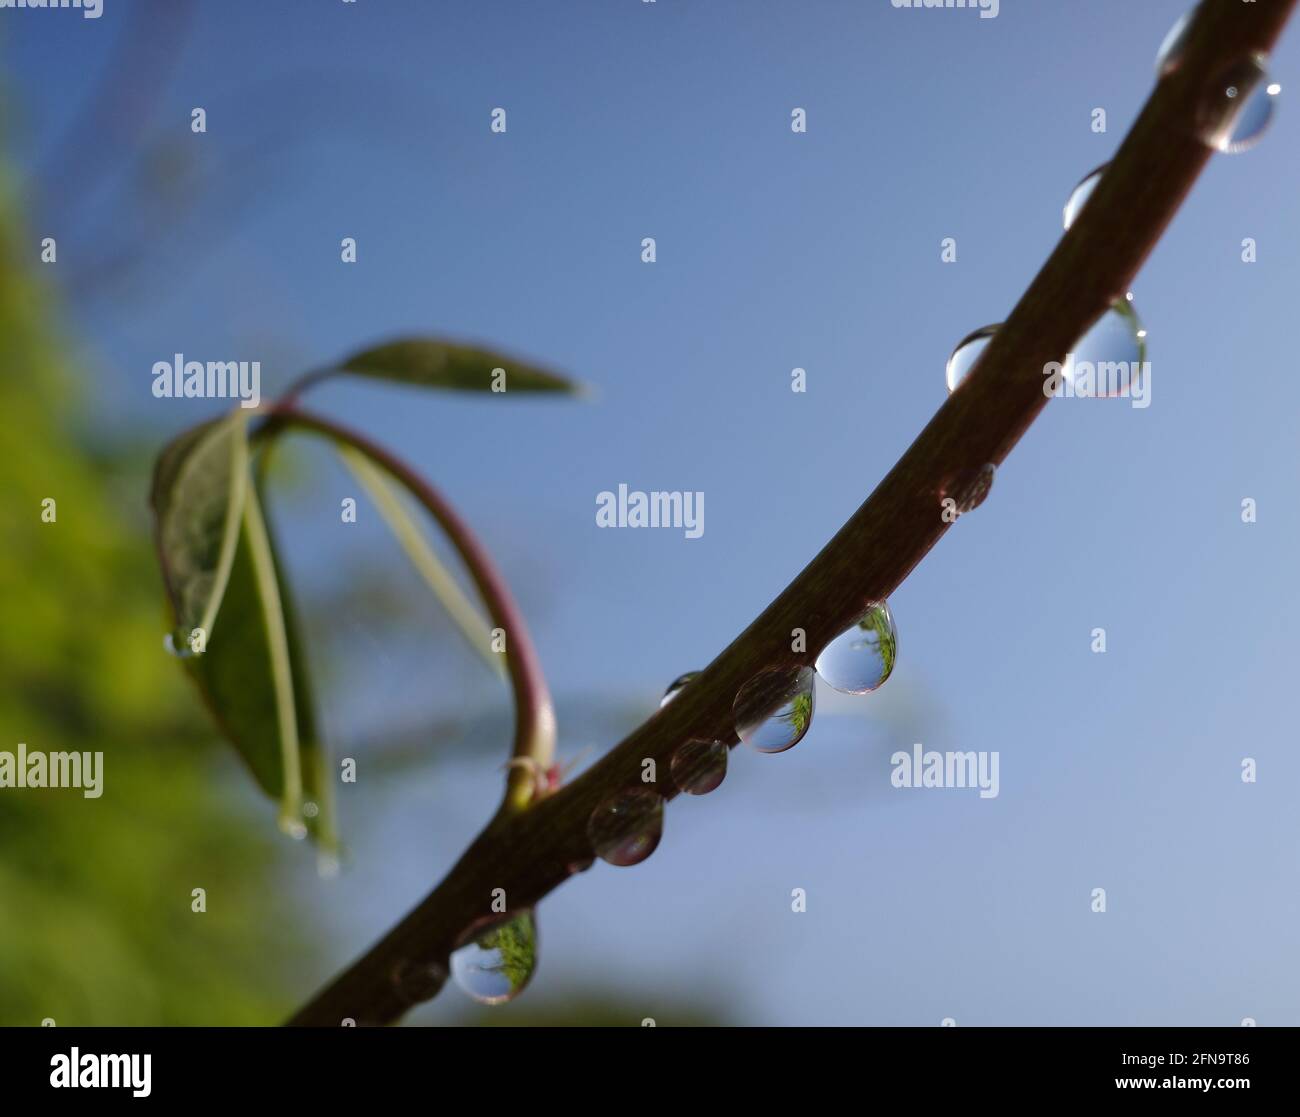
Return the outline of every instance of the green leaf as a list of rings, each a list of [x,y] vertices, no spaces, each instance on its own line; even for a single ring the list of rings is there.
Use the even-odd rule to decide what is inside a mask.
[[[155,468],[151,500],[155,516],[156,540],[163,576],[179,631],[187,642],[195,629],[201,630],[203,643],[210,639],[234,558],[247,487],[247,412],[237,412],[186,431],[162,450]]]
[[[491,650],[491,626],[438,557],[423,531],[400,498],[395,481],[361,452],[345,444],[336,442],[335,448],[341,459],[365,489],[409,559],[470,646],[498,676],[504,673],[503,657]]]
[[[358,352],[345,360],[339,368],[350,373],[424,387],[485,392],[547,392],[577,394],[582,391],[581,385],[562,376],[490,350],[425,338],[407,338]],[[496,370],[504,370],[503,378]]]
[[[222,733],[231,741],[266,794],[281,800],[280,824],[289,834],[311,833],[324,853],[336,853],[331,773],[326,752],[318,731],[307,669],[292,602],[254,488],[249,486],[238,541],[220,614],[221,634],[209,642],[205,654],[184,660]],[[304,801],[316,805],[315,816],[303,818]]]

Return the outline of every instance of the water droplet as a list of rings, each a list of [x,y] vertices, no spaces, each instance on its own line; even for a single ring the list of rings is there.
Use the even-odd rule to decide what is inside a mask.
[[[1266,68],[1267,58],[1258,54],[1249,56],[1226,67],[1209,86],[1199,109],[1200,132],[1206,143],[1224,153],[1238,153],[1253,147],[1267,129],[1273,117],[1276,99],[1281,87],[1269,80]]]
[[[822,650],[814,665],[819,676],[835,690],[853,694],[866,694],[876,689],[886,681],[892,672],[896,658],[897,636],[895,624],[887,601],[872,606],[855,624],[833,640]]]
[[[1159,47],[1156,59],[1156,73],[1158,78],[1172,72],[1181,65],[1186,36],[1197,8],[1194,7],[1182,14],[1170,29]]]
[[[167,653],[177,658],[183,659],[194,658],[197,654],[191,644],[191,633],[182,629],[178,629],[163,635],[163,646]]]
[[[691,671],[680,676],[671,683],[660,702],[660,708],[666,706],[680,691],[684,687],[699,675],[700,671]]]
[[[445,967],[434,963],[423,963],[407,960],[397,964],[392,973],[392,983],[397,994],[408,1004],[415,1004],[431,1000],[438,994],[445,983],[447,975]]]
[[[800,741],[810,726],[814,710],[813,672],[810,667],[770,669],[757,675],[742,686],[733,704],[733,718],[738,737],[759,752],[776,753],[789,749]]]
[[[281,810],[278,820],[278,824],[281,831],[294,840],[302,840],[306,838],[308,829],[302,818],[290,808],[285,807]]]
[[[635,788],[610,797],[594,810],[588,822],[588,837],[597,856],[614,866],[630,866],[642,862],[653,853],[662,837],[663,819],[663,798],[650,788]]]
[[[341,862],[337,854],[330,852],[322,852],[317,855],[317,871],[320,878],[326,880],[336,879],[340,875],[341,867]]]
[[[999,328],[999,323],[984,327],[969,334],[958,343],[949,358],[946,368],[946,379],[949,392],[954,392],[965,379],[992,337]]]
[[[1085,204],[1095,189],[1108,165],[1104,164],[1091,172],[1078,183],[1071,193],[1064,208],[1064,227],[1067,231],[1074,223]]]
[[[452,975],[457,985],[474,1000],[489,1005],[505,1003],[519,994],[529,982],[536,967],[537,953],[537,934],[536,925],[531,911],[525,911],[475,931],[470,941],[453,952],[450,959]]]
[[[942,498],[953,500],[957,516],[963,515],[976,509],[984,502],[991,490],[996,471],[994,465],[988,463],[980,468],[966,471],[955,478],[943,489]]]
[[[680,791],[693,795],[704,795],[719,787],[725,778],[729,748],[722,741],[689,740],[674,750],[670,763],[670,773],[673,781]]]
[[[313,801],[308,801],[303,802],[302,809],[302,813],[305,818],[312,819],[317,817],[319,813],[319,806]]]
[[[1100,398],[1128,397],[1142,390],[1141,380],[1147,353],[1147,333],[1136,311],[1130,293],[1112,305],[1074,346],[1063,363],[1060,394]]]

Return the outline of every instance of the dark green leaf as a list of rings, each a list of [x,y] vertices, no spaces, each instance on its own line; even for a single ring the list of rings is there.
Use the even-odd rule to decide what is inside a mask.
[[[341,369],[355,374],[425,387],[482,392],[501,391],[503,382],[505,392],[552,392],[576,394],[582,390],[578,383],[549,371],[490,350],[425,338],[407,338],[356,353],[342,363]],[[493,373],[498,369],[504,370],[504,378]]]
[[[220,614],[220,630],[203,655],[184,660],[222,733],[231,741],[266,794],[282,800],[281,824],[291,830],[305,824],[323,849],[332,851],[335,845],[331,772],[318,730],[307,668],[291,599],[253,490],[249,497]],[[301,811],[304,800],[316,804],[317,814],[304,820]],[[263,571],[261,564],[269,559],[269,570]]]

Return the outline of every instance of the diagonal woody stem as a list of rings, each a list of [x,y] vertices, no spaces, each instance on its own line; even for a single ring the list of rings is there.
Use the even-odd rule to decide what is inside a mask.
[[[1115,298],[1123,295],[1213,152],[1196,135],[1197,113],[1221,69],[1251,53],[1270,51],[1297,0],[1204,0],[1188,33],[1180,66],[1161,80],[1083,211],[1049,258],[959,391],[951,396],[862,506],[786,590],[689,685],[575,782],[513,817],[494,819],[429,896],[292,1018],[290,1024],[336,1026],[347,1016],[362,1024],[390,1024],[410,1008],[393,982],[394,968],[408,962],[442,966],[464,931],[488,913],[492,888],[506,888],[512,910],[533,906],[592,856],[585,825],[594,808],[611,793],[640,784],[641,761],[651,757],[666,772],[674,749],[690,738],[733,740],[732,703],[738,688],[763,668],[792,663],[791,629],[806,629],[809,663],[818,649],[853,622],[869,603],[889,596],[946,531],[940,502],[986,464],[1000,464],[1045,405],[1043,366],[1061,359]]]

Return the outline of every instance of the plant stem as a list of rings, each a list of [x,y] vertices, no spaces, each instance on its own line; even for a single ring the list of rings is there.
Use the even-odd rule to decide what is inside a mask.
[[[862,506],[786,590],[687,687],[582,776],[521,814],[491,822],[431,894],[293,1017],[289,1024],[336,1026],[347,1016],[362,1024],[391,1023],[411,1007],[392,982],[393,969],[402,962],[442,965],[467,927],[489,913],[491,889],[505,888],[512,911],[533,906],[592,856],[585,829],[592,810],[608,795],[640,783],[641,761],[649,757],[666,773],[675,747],[692,737],[734,741],[731,708],[737,690],[757,672],[776,665],[812,661],[820,647],[854,622],[870,603],[886,599],[946,531],[940,502],[962,479],[988,463],[1000,464],[1045,405],[1043,367],[1062,358],[1115,298],[1122,296],[1213,152],[1197,136],[1198,107],[1224,66],[1254,52],[1269,52],[1297,0],[1204,0],[1189,30],[1181,65],[1161,80],[1073,227],[1066,233],[961,388],[951,396]],[[808,655],[791,655],[791,629],[806,629]]]
[[[340,446],[336,449],[340,459],[367,492],[382,517],[416,569],[472,649],[499,678],[506,675],[503,655],[491,651],[490,624],[438,557],[418,523],[407,511],[391,481],[361,453],[347,446]]]
[[[535,769],[547,770],[554,762],[555,718],[550,694],[525,622],[507,584],[488,553],[467,524],[443,496],[401,459],[361,434],[338,423],[280,402],[270,411],[266,422],[252,437],[261,440],[288,426],[317,433],[358,452],[405,487],[438,523],[467,566],[494,625],[504,631],[507,643],[505,657],[515,708],[515,734],[511,757],[528,763],[510,767],[504,800],[498,813],[502,817],[526,808],[535,796]]]

